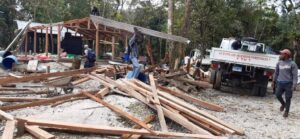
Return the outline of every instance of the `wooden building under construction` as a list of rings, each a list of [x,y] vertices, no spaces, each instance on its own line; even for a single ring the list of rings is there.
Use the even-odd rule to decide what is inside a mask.
[[[131,35],[134,31],[133,28],[135,27],[145,35],[159,38],[184,44],[186,44],[190,41],[186,38],[165,33],[137,26],[115,21],[98,16],[91,15],[85,18],[66,21],[50,24],[44,24],[31,26],[28,30],[28,34],[25,38],[25,44],[23,49],[26,56],[30,49],[32,53],[44,53],[47,55],[51,53],[57,54],[59,59],[61,52],[62,44],[62,40],[65,36],[65,32],[71,32],[72,36],[81,37],[84,42],[89,44],[91,48],[95,50],[97,58],[100,58],[103,53],[100,44],[105,44],[111,46],[111,49],[110,47],[112,58],[117,57],[116,50],[116,44],[118,44],[118,41],[121,40],[125,43],[124,46],[128,46],[128,40]],[[40,36],[43,39],[39,39]],[[34,47],[27,47],[32,46]]]

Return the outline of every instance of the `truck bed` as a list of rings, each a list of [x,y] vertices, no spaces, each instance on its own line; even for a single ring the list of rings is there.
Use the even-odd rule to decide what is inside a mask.
[[[212,48],[211,52],[210,57],[212,60],[213,61],[220,62],[231,63],[248,66],[260,67],[261,68],[274,69],[276,68],[276,64],[279,60],[279,55],[266,54],[260,53],[248,52],[237,50],[228,50],[220,48]]]

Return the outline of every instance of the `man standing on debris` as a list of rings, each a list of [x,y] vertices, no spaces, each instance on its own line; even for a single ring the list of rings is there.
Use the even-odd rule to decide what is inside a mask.
[[[143,39],[143,37],[140,31],[135,27],[134,28],[134,34],[129,41],[129,46],[127,52],[128,54],[129,52],[131,62],[132,62],[133,67],[133,71],[131,76],[128,76],[128,78],[137,78],[139,75],[141,66],[140,65],[138,61],[138,48],[141,43],[142,43]]]
[[[89,68],[94,67],[96,59],[96,56],[94,51],[90,48],[89,47],[88,45],[84,45],[84,50],[85,48],[84,53],[84,55],[86,59],[84,66],[84,68]]]
[[[293,93],[293,92],[296,88],[297,83],[298,79],[298,68],[296,63],[289,58],[291,58],[291,54],[290,50],[286,49],[285,49],[281,51],[280,52],[280,61],[277,63],[274,75],[272,86],[274,86],[276,81],[276,96],[280,102],[281,104],[280,111],[284,111],[285,108],[285,111],[283,117],[288,117],[291,101]],[[285,102],[282,97],[283,93],[285,93]]]

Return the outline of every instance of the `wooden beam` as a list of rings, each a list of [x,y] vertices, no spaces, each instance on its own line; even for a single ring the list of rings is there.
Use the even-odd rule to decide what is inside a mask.
[[[29,102],[41,100],[45,100],[48,98],[33,98],[19,97],[0,97],[0,101],[7,102]]]
[[[193,102],[194,104],[198,104],[198,105],[207,109],[221,112],[224,111],[224,108],[218,105],[204,101],[197,98],[192,97],[190,96],[178,89],[174,90],[172,90],[166,87],[160,86],[157,87],[160,89],[160,90],[173,95],[183,99],[189,101]]]
[[[89,98],[85,96],[80,96],[82,97],[72,97],[72,98],[59,101],[51,105],[51,107],[55,107],[64,103],[65,103],[78,100],[87,99]]]
[[[37,126],[33,126],[25,125],[25,128],[27,132],[28,132],[36,138],[39,139],[55,139],[55,136],[49,133],[44,130],[41,129]]]
[[[14,120],[14,117],[12,115],[5,112],[1,110],[0,111],[0,118],[4,120]]]
[[[49,42],[49,32],[48,34],[49,30],[48,32],[48,26],[46,29],[46,33],[45,40],[46,38],[45,45],[45,52],[46,56],[48,56],[48,52]]]
[[[141,126],[147,130],[148,131],[154,134],[157,134],[151,130],[147,125],[138,119],[131,115],[123,111],[119,108],[104,101],[88,93],[84,92],[83,93],[83,94],[89,97],[93,100],[107,107],[113,111],[126,118]]]
[[[166,132],[168,131],[168,127],[167,127],[165,119],[161,105],[159,100],[157,91],[156,86],[156,84],[154,80],[153,74],[150,74],[149,77],[150,82],[153,95],[154,100],[155,102],[155,106],[156,106],[159,119],[160,124],[162,129],[162,131]]]
[[[96,50],[95,49],[96,55],[96,59],[100,58],[99,57],[99,26],[100,25],[96,24],[96,35],[95,46],[96,44],[95,48]]]
[[[32,75],[24,76],[19,78],[13,77],[9,77],[1,78],[0,83],[0,85],[5,84],[11,83],[15,83],[29,81],[39,80],[46,79],[50,77],[63,76],[74,76],[76,74],[80,74],[90,72],[94,70],[96,68],[89,68],[85,69],[73,70],[62,72],[47,73]]]
[[[108,94],[110,91],[108,87],[105,87],[97,93],[96,92],[95,97],[105,98],[103,97]]]
[[[147,124],[153,121],[156,117],[155,115],[152,115],[148,117],[143,121],[146,125]],[[123,134],[120,139],[124,139],[133,138],[131,137],[135,135],[130,134]],[[134,128],[132,129],[141,129],[142,127],[138,125],[136,125],[132,127]]]
[[[158,134],[153,134],[147,131],[140,129],[132,129],[116,127],[112,127],[95,125],[79,124],[64,122],[60,122],[43,120],[24,118],[17,118],[21,120],[26,120],[27,125],[36,125],[42,127],[56,129],[61,130],[74,131],[87,133],[102,134],[115,135],[130,134],[134,134],[146,136],[159,137],[173,137],[173,138],[177,137],[185,138],[212,139],[226,139],[229,137],[220,137],[209,135],[196,134],[180,133],[172,132],[168,132],[154,131]]]
[[[2,135],[2,139],[13,139],[14,138],[13,134],[14,135],[15,126],[16,122],[13,120],[8,120],[6,123],[5,128]]]
[[[147,53],[150,58],[151,65],[155,65],[154,59],[153,56],[152,48],[150,39],[149,38],[147,45],[146,44],[147,52]]]
[[[5,111],[8,110],[13,110],[20,109],[24,108],[37,106],[44,105],[49,105],[49,104],[57,102],[62,100],[69,99],[73,97],[77,97],[82,96],[82,93],[78,93],[80,94],[71,94],[60,96],[55,97],[44,100],[41,100],[29,103],[21,104],[12,105],[8,106],[1,106],[0,109]],[[92,91],[93,94],[96,91]]]

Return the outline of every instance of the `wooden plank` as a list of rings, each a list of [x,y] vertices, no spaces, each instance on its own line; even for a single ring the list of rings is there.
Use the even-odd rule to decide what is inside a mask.
[[[130,139],[138,139],[142,137],[142,135],[134,135],[130,136]],[[149,127],[152,128],[152,125],[148,124]],[[119,138],[122,139],[124,138]],[[143,128],[142,130],[144,130]],[[145,129],[145,131],[146,131],[146,130]]]
[[[104,87],[104,88],[94,95],[97,97],[104,98],[104,96],[108,94],[110,91],[108,87]]]
[[[141,126],[150,132],[154,134],[156,133],[154,132],[144,123],[140,120],[131,115],[130,114],[123,111],[119,108],[104,101],[98,98],[91,94],[84,92],[83,93],[83,94],[95,101],[112,110],[113,111],[126,118]]]
[[[0,101],[7,102],[29,102],[41,100],[45,100],[48,98],[33,98],[19,97],[0,97]]]
[[[60,101],[57,102],[51,105],[51,107],[55,107],[64,103],[72,101],[80,100],[84,99],[88,99],[89,98],[84,96],[82,97],[75,97],[68,99]]]
[[[134,32],[134,27],[138,28],[138,30],[142,33],[146,35],[148,35],[165,39],[177,42],[182,42],[180,43],[188,44],[189,40],[186,38],[169,34],[161,32],[156,31],[149,29],[141,27],[128,24],[119,22],[112,20],[104,18],[100,16],[96,16],[90,15],[90,17],[93,22],[93,23],[100,24],[105,26],[112,27],[117,29],[121,29],[132,33]]]
[[[147,124],[153,121],[156,117],[155,115],[152,115],[148,117],[143,121],[146,125]],[[128,139],[128,138],[132,139],[134,135],[135,137],[135,138],[139,138],[136,136],[140,136],[140,135],[135,136],[135,135],[129,134],[123,134],[120,139]],[[138,125],[136,125],[132,127],[134,128],[132,129],[141,129],[142,127]]]
[[[18,92],[20,91],[16,92],[10,92],[8,91],[4,92],[0,92],[0,95],[18,95],[33,94],[46,94],[50,91],[46,90],[39,91],[37,92],[33,90],[28,90],[30,91],[24,91]]]
[[[157,91],[156,86],[154,79],[153,74],[150,74],[149,77],[150,82],[152,91],[153,93],[154,100],[155,102],[155,106],[156,106],[159,119],[159,120],[162,130],[163,131],[167,132],[168,131],[168,127],[167,127],[166,123],[162,109],[161,105],[159,100]]]
[[[2,87],[1,86],[0,91],[29,91],[32,89],[24,88],[20,88],[6,87]]]
[[[39,139],[55,139],[55,136],[49,133],[44,130],[41,129],[37,126],[33,126],[25,125],[25,128],[27,132],[28,132],[36,138]]]
[[[8,120],[6,123],[5,128],[2,135],[2,139],[13,139],[14,138],[14,134],[15,126],[16,122],[13,120]]]
[[[70,83],[74,86],[75,86],[79,84],[83,83],[91,79],[89,77],[86,77],[79,79]]]
[[[173,95],[188,101],[190,101],[196,104],[197,104],[202,107],[207,108],[207,109],[221,112],[224,111],[224,108],[218,105],[204,101],[197,98],[192,97],[177,89],[176,91],[174,90],[172,90],[166,87],[160,86],[157,87],[160,89],[160,90]]]
[[[17,118],[22,120],[26,120],[28,125],[36,125],[41,127],[50,128],[61,130],[75,131],[80,132],[88,133],[103,134],[115,135],[130,134],[134,134],[146,136],[159,137],[177,137],[186,138],[215,139],[226,139],[229,137],[220,137],[209,135],[196,134],[180,133],[172,132],[168,132],[154,131],[158,134],[153,134],[147,131],[139,129],[132,129],[116,127],[112,127],[95,125],[79,124],[64,122],[51,121],[34,119],[24,118]]]
[[[84,73],[93,71],[96,68],[88,68],[86,69],[73,70],[62,72],[46,73],[31,75],[20,77],[21,78],[9,77],[1,78],[0,83],[1,86],[3,84],[14,83],[29,81],[38,80],[46,79],[50,77],[63,76],[74,76],[76,74],[82,74]]]
[[[49,104],[57,102],[62,100],[69,99],[73,97],[77,97],[82,96],[82,93],[77,93],[79,94],[69,94],[61,96],[59,96],[51,98],[44,100],[35,101],[30,103],[20,104],[13,105],[7,106],[1,106],[0,109],[4,111],[9,110],[13,110],[25,108],[29,107],[33,107],[43,105],[49,105]],[[92,91],[89,93],[93,93],[96,91]]]
[[[0,118],[6,120],[14,120],[14,117],[12,115],[1,110],[0,111]]]

